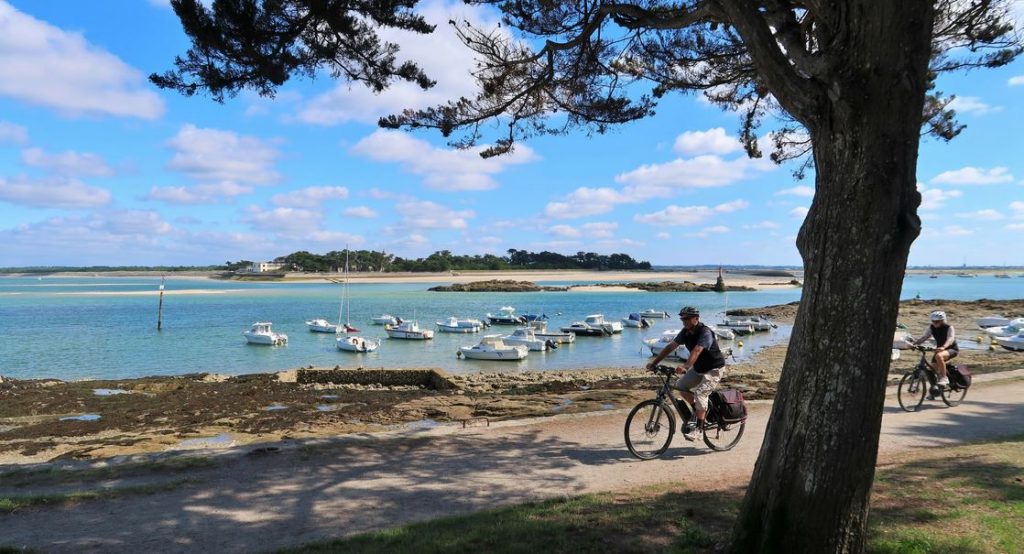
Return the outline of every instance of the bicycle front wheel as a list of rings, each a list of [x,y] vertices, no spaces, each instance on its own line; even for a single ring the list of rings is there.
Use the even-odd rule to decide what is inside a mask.
[[[731,449],[738,443],[744,432],[746,420],[735,423],[725,423],[719,422],[706,424],[703,434],[703,440],[707,446],[716,451],[726,451]]]
[[[897,396],[899,404],[904,411],[910,412],[914,412],[918,410],[923,402],[928,385],[927,380],[922,378],[917,371],[913,371],[904,375],[899,384],[897,392]]]
[[[652,399],[641,402],[629,413],[625,425],[625,439],[627,447],[632,455],[642,460],[649,460],[659,457],[668,449],[675,431],[675,419],[668,408],[656,400]]]
[[[962,388],[958,387],[954,389],[948,386],[943,388],[941,395],[942,399],[947,406],[954,407],[960,404],[967,394],[967,388]]]

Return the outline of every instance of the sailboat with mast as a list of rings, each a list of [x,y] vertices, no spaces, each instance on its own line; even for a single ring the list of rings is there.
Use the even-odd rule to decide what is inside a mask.
[[[336,339],[337,347],[339,350],[358,353],[375,351],[379,345],[379,341],[375,341],[361,336],[351,334],[360,332],[350,324],[350,306],[351,300],[348,290],[348,274],[349,270],[348,249],[346,245],[346,257],[344,278],[342,287],[345,311],[345,318],[346,322],[342,328],[341,322],[341,313],[339,310],[339,320],[338,327],[343,329],[343,334]]]

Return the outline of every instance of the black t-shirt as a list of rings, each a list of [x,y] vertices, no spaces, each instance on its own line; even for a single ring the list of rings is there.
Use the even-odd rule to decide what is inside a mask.
[[[673,341],[684,346],[692,352],[695,347],[699,345],[704,348],[695,361],[694,366],[695,371],[702,374],[725,365],[725,358],[719,348],[714,332],[703,323],[700,323],[690,332],[683,328]]]

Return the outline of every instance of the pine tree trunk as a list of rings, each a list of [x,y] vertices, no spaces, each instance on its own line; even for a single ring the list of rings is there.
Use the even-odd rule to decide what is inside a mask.
[[[916,190],[916,170],[932,19],[930,1],[908,0],[901,2],[870,3],[874,11],[850,8],[843,23],[849,26],[841,36],[849,43],[850,57],[837,67],[828,98],[810,127],[816,166],[816,194],[797,241],[805,267],[805,284],[778,391],[761,452],[734,531],[733,552],[863,552],[869,501],[874,474],[891,344],[909,249],[921,226],[915,212],[921,200]]]

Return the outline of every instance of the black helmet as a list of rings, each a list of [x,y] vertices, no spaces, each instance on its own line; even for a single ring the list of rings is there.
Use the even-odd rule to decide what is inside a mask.
[[[687,317],[700,316],[700,312],[697,308],[688,306],[682,308],[679,312],[679,316],[683,317]]]

